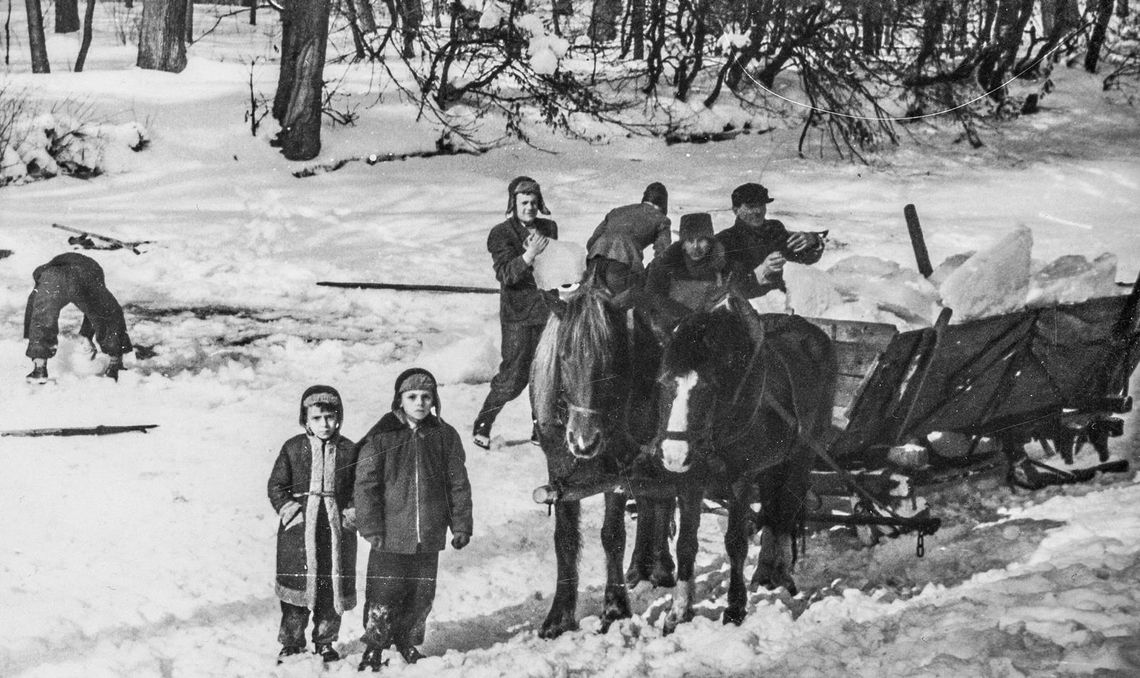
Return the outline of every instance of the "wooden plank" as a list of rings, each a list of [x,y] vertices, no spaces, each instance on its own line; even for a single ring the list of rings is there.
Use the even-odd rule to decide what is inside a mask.
[[[900,332],[893,324],[806,317],[804,318],[826,332],[831,339],[836,342],[851,343],[874,346],[885,348],[894,336]]]
[[[861,378],[868,374],[883,351],[873,346],[849,343],[835,343],[834,346],[836,354],[838,373],[842,375],[854,376]]]

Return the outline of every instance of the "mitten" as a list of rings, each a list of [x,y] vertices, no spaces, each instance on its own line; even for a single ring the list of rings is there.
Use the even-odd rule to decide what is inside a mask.
[[[281,523],[286,530],[291,528],[303,522],[303,514],[301,505],[297,502],[291,501],[283,505],[279,511],[279,515]]]
[[[457,550],[462,549],[469,544],[471,536],[466,533],[455,533],[451,541],[451,545]]]
[[[382,550],[384,545],[384,538],[381,536],[373,536],[371,537],[367,537],[366,539],[373,549],[378,550]]]
[[[355,530],[357,525],[356,522],[356,512],[355,508],[347,508],[342,511],[342,524],[346,529]]]

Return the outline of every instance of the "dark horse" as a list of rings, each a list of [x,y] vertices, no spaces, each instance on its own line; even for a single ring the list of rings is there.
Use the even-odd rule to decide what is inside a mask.
[[[555,487],[582,486],[631,473],[636,458],[656,437],[659,411],[656,380],[662,354],[661,346],[642,314],[623,308],[626,295],[613,296],[590,272],[582,285],[550,318],[537,348],[531,375],[531,391],[551,483]],[[672,516],[672,500],[638,498],[638,535],[629,574],[623,577],[622,567],[625,545],[625,495],[607,492],[601,538],[607,561],[607,580],[602,618],[604,628],[617,619],[631,616],[626,579],[648,579],[658,585],[673,585],[673,564],[668,552],[667,525]],[[578,578],[578,558],[581,546],[579,501],[560,500],[555,505],[555,546],[558,563],[557,586],[552,606],[539,634],[543,637],[554,637],[575,626]]]
[[[696,465],[712,469],[715,476],[707,487],[710,496],[728,502],[729,516],[724,545],[731,565],[725,623],[740,623],[745,616],[746,594],[743,571],[750,535],[751,502],[760,500],[761,551],[751,585],[796,590],[790,571],[795,559],[795,534],[805,517],[804,501],[814,456],[813,445],[825,440],[830,424],[837,368],[832,343],[823,331],[796,315],[757,315],[744,299],[731,292],[708,312],[699,312],[682,321],[665,351],[661,381],[666,427],[657,447],[667,470],[685,472]],[[681,621],[691,618],[692,579],[679,578],[672,617]]]

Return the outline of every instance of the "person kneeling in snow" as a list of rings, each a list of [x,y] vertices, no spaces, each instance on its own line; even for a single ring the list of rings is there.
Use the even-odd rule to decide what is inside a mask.
[[[305,390],[301,399],[300,423],[306,431],[286,441],[277,458],[268,482],[268,496],[280,520],[277,541],[277,566],[276,589],[282,612],[279,640],[282,645],[278,660],[304,652],[304,633],[311,613],[313,617],[312,639],[317,653],[327,663],[341,658],[333,646],[339,632],[342,614],[356,606],[355,580],[356,542],[353,500],[357,448],[353,442],[339,434],[343,418],[343,405],[338,392],[330,386],[314,385]]]
[[[28,340],[26,355],[33,360],[33,371],[25,378],[32,383],[44,383],[48,382],[47,360],[56,354],[59,328],[59,314],[66,305],[73,303],[85,314],[80,333],[88,343],[92,360],[96,356],[95,342],[110,359],[101,375],[117,381],[124,354],[134,350],[127,332],[123,311],[119,303],[106,287],[103,270],[95,260],[83,254],[69,252],[57,256],[33,271],[35,286],[28,299],[25,312],[24,338]]]
[[[371,544],[367,573],[363,640],[367,648],[358,669],[378,671],[382,664],[382,652],[394,643],[405,662],[414,663],[424,656],[415,646],[423,642],[427,617],[435,596],[439,552],[444,548],[448,527],[452,534],[451,545],[458,550],[467,546],[472,532],[471,489],[465,466],[465,454],[458,432],[439,417],[440,405],[436,381],[429,371],[414,367],[398,376],[391,410],[361,440],[354,497],[361,536]]]
[[[731,193],[731,201],[736,220],[733,226],[717,234],[718,241],[723,245],[732,277],[740,283],[742,293],[749,298],[760,297],[775,289],[786,292],[783,274],[784,264],[788,261],[803,264],[813,264],[819,261],[824,250],[824,233],[804,232],[790,232],[781,221],[766,219],[767,205],[773,201],[765,187],[756,183],[747,183],[739,186]]]

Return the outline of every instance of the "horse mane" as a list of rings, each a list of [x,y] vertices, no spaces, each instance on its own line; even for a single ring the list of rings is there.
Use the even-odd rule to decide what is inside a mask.
[[[688,317],[675,329],[672,340],[668,344],[663,361],[666,370],[673,373],[696,371],[719,357],[730,356],[729,365],[734,369],[745,369],[747,360],[753,349],[753,342],[745,323],[734,310],[723,307],[717,307],[709,311],[698,312]]]
[[[531,366],[530,385],[534,411],[539,427],[545,431],[557,423],[560,380],[557,358],[557,342],[561,321],[558,315],[551,313],[538,342]]]

